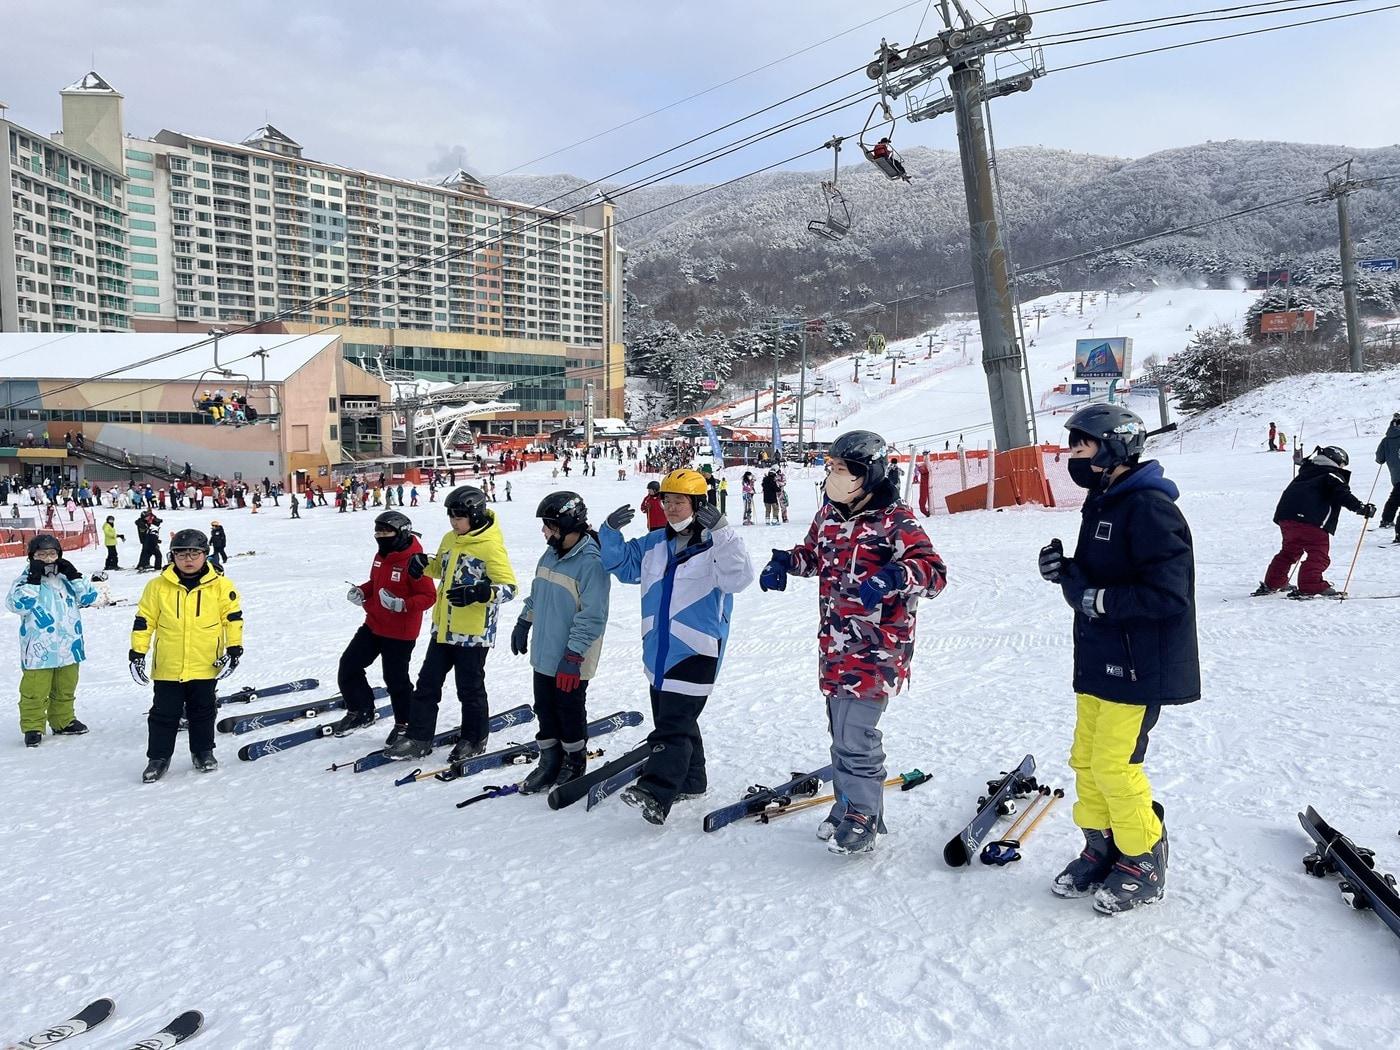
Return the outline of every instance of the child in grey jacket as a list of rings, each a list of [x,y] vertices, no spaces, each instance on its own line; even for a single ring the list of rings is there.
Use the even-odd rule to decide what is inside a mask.
[[[586,694],[588,682],[595,673],[609,611],[610,577],[602,566],[597,538],[588,525],[586,505],[577,493],[562,491],[548,494],[536,510],[548,548],[540,558],[529,596],[511,635],[511,650],[516,656],[529,653],[534,674],[534,708],[538,722],[539,763],[519,788],[522,794],[541,792],[583,776],[586,766]],[[533,650],[528,639],[534,626]]]

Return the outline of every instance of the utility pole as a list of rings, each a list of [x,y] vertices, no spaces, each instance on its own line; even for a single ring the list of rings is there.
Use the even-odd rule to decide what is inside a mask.
[[[1328,188],[1324,197],[1336,200],[1340,238],[1340,256],[1348,342],[1350,371],[1360,373],[1363,369],[1362,346],[1356,291],[1355,256],[1349,221],[1348,197],[1354,190],[1372,184],[1372,180],[1360,181],[1351,178],[1351,159],[1325,172]]]
[[[984,107],[989,100],[1029,89],[1035,78],[1045,73],[1043,60],[1036,51],[1012,76],[988,81],[984,74],[984,57],[1023,42],[1033,26],[1030,16],[1022,13],[977,24],[959,0],[940,0],[939,9],[947,28],[936,36],[900,50],[883,43],[866,70],[868,78],[879,82],[882,103],[933,81],[935,89],[909,99],[908,116],[912,122],[951,112],[955,115],[968,214],[972,273],[996,445],[1001,451],[1030,444],[1029,409],[1022,384],[1022,352],[1017,335],[1006,253],[996,216],[993,175],[990,167]],[[939,72],[949,71],[948,93],[936,81]],[[955,27],[951,6],[962,24]]]

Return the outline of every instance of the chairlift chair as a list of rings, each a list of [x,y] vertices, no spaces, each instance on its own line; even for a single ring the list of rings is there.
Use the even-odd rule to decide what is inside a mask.
[[[852,224],[852,215],[848,204],[838,185],[839,175],[839,155],[843,137],[837,136],[825,143],[825,147],[833,149],[833,176],[831,180],[822,182],[821,187],[827,211],[826,219],[812,219],[807,227],[810,232],[828,240],[839,240],[848,234]]]
[[[859,145],[866,158],[891,180],[911,181],[900,156],[893,146],[892,137],[897,121],[883,97],[874,105],[858,138]],[[887,123],[890,130],[879,138],[873,147],[866,142],[867,137],[874,137]],[[875,123],[875,131],[871,131],[871,125],[875,120],[877,113],[883,113],[883,118]]]

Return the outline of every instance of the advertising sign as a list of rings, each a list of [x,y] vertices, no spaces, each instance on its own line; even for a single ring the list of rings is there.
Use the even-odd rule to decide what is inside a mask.
[[[1088,383],[1071,383],[1069,391],[1072,396],[1090,396],[1091,392],[1091,385]]]
[[[1400,259],[1391,257],[1389,258],[1377,258],[1358,260],[1356,265],[1360,269],[1375,272],[1395,272],[1400,271]]]
[[[1097,339],[1076,339],[1074,375],[1076,379],[1120,379],[1130,374],[1131,367],[1132,337],[1113,337]]]
[[[1260,314],[1260,333],[1265,334],[1281,334],[1313,331],[1316,326],[1316,310],[1279,311]]]

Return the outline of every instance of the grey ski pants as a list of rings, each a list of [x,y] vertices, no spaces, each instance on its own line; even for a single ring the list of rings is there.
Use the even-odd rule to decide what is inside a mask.
[[[836,798],[830,814],[832,820],[838,822],[851,810],[866,815],[880,817],[883,810],[883,782],[886,777],[885,756],[878,724],[888,702],[845,698],[827,698],[827,710],[832,741],[830,752],[833,768],[833,787]]]

